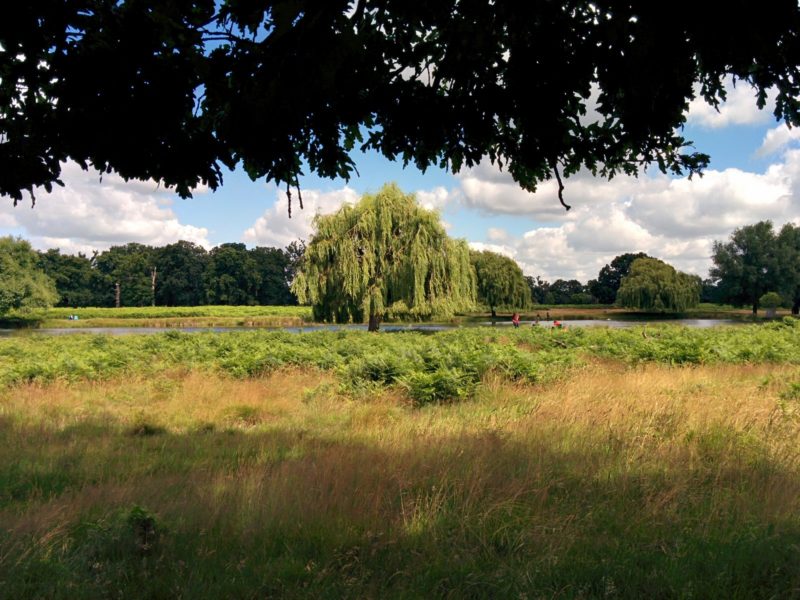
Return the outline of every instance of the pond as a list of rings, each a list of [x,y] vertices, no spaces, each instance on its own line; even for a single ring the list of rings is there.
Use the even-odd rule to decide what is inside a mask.
[[[322,324],[311,324],[306,326],[270,328],[238,327],[94,327],[72,328],[30,328],[0,329],[0,337],[10,337],[32,335],[104,334],[113,335],[152,334],[168,331],[178,331],[190,333],[203,332],[223,332],[252,330],[257,329],[263,331],[283,331],[293,333],[301,333],[326,330],[366,330],[367,326],[363,324],[335,325]],[[604,327],[617,328],[667,323],[695,328],[706,328],[725,325],[741,324],[745,321],[730,319],[684,319],[662,320],[623,320],[622,319],[591,319],[559,320],[563,327]],[[382,325],[381,330],[387,332],[409,331],[434,332],[458,328],[458,325],[421,323]],[[499,321],[494,324],[488,321],[460,325],[460,327],[511,327],[511,322]],[[542,320],[538,322],[538,327],[551,328],[554,322]],[[521,323],[520,327],[537,326],[534,322],[529,321]]]

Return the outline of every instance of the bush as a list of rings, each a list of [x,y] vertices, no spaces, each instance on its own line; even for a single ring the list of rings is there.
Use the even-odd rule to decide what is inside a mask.
[[[759,301],[759,305],[766,309],[772,309],[777,308],[783,305],[783,299],[778,293],[774,292],[768,292],[760,297]]]

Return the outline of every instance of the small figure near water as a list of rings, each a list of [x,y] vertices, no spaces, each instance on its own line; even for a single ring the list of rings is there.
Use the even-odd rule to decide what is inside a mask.
[[[514,312],[512,317],[512,321],[511,321],[514,328],[518,328],[520,324],[520,316],[518,312]]]

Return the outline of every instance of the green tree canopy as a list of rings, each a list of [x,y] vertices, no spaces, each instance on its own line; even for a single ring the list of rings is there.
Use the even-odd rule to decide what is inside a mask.
[[[751,305],[753,314],[757,314],[760,298],[765,292],[780,290],[782,277],[786,272],[781,265],[779,246],[771,221],[761,222],[735,229],[728,242],[715,241],[712,258],[714,265],[710,271],[711,278],[717,283],[721,299],[737,306]]]
[[[796,315],[800,314],[800,227],[791,223],[786,223],[778,235],[779,257],[779,269],[780,289],[784,296],[789,299],[792,305],[792,314]]]
[[[550,285],[549,290],[553,297],[553,303],[558,304],[572,304],[574,299],[578,300],[585,291],[585,286],[577,280],[569,280],[557,279]]]
[[[522,186],[533,190],[538,182],[585,168],[602,176],[637,172],[651,163],[667,173],[695,172],[707,165],[708,155],[691,151],[690,142],[681,136],[688,102],[699,95],[714,107],[725,98],[726,77],[755,86],[754,102],[764,107],[769,90],[776,90],[774,116],[800,126],[800,11],[795,0],[773,0],[763,11],[744,1],[680,3],[643,1],[496,2],[377,0],[77,0],[68,2],[18,2],[0,18],[0,191],[20,200],[22,191],[57,183],[63,161],[69,160],[128,178],[157,180],[186,196],[201,182],[214,189],[222,182],[222,168],[241,164],[251,177],[295,184],[304,167],[322,176],[347,178],[353,170],[352,149],[372,149],[423,169],[434,164],[457,170],[488,157],[503,163]]]
[[[700,296],[700,286],[697,277],[677,271],[670,265],[654,258],[638,258],[632,262],[628,276],[624,277],[617,294],[617,303],[625,307],[662,312],[670,311],[679,312],[698,305]]]
[[[120,306],[148,306],[154,303],[153,282],[153,270],[156,266],[155,248],[139,243],[131,242],[120,246],[113,246],[96,257],[95,262],[97,270],[102,276],[102,296],[105,300],[105,306],[115,306],[115,286],[119,284]]]
[[[650,258],[646,253],[640,252],[638,253],[625,253],[614,258],[610,263],[605,265],[600,271],[597,279],[589,281],[587,285],[590,293],[596,298],[598,302],[605,304],[613,304],[616,300],[617,293],[623,278],[628,275],[632,262],[639,258]]]
[[[27,241],[8,236],[0,238],[0,315],[12,309],[25,309],[50,306],[58,301],[58,295],[54,283],[39,266],[39,257]]]
[[[182,240],[156,249],[156,256],[155,261],[158,271],[156,290],[156,304],[163,306],[196,306],[204,303],[206,299],[206,291],[204,285],[204,275],[208,261],[208,253],[203,247],[191,242]]]
[[[257,262],[243,243],[224,243],[210,250],[208,263],[204,278],[209,303],[227,305],[252,305],[257,304],[257,295],[261,280]]]
[[[314,222],[315,232],[305,251],[301,268],[291,286],[300,302],[313,304],[315,318],[328,321],[343,322],[369,320],[369,330],[374,331],[388,312],[419,318],[451,314],[455,311],[474,308],[476,284],[466,241],[449,239],[437,213],[420,208],[413,195],[405,195],[395,184],[383,186],[377,194],[363,196],[355,206],[346,205],[333,215],[317,216]]]
[[[285,305],[296,304],[296,299],[289,289],[289,283],[287,276],[291,268],[290,257],[286,251],[270,247],[256,247],[249,252],[255,262],[260,278],[260,282],[257,289],[256,299],[259,304],[266,305]]]
[[[62,254],[59,249],[49,249],[39,254],[39,264],[47,275],[54,281],[59,297],[56,305],[67,307],[94,306],[103,306],[108,301],[105,278],[94,268],[94,259],[80,253],[78,255]]]
[[[551,304],[555,302],[554,296],[550,291],[550,283],[538,276],[535,277],[531,276],[526,276],[525,279],[530,291],[533,302],[541,304]]]
[[[471,261],[476,272],[478,300],[489,306],[492,317],[496,317],[496,307],[501,306],[511,306],[521,309],[528,308],[531,304],[531,292],[520,267],[513,259],[491,251],[470,251]]]

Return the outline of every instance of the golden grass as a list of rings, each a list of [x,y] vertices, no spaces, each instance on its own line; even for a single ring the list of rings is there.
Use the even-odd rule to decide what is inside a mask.
[[[793,472],[798,467],[800,422],[795,414],[781,407],[779,381],[797,375],[797,367],[733,366],[674,368],[652,365],[629,369],[613,363],[597,363],[558,383],[542,387],[506,384],[498,379],[488,380],[476,401],[414,409],[398,394],[386,393],[373,398],[354,399],[340,395],[330,374],[312,371],[281,371],[263,379],[235,380],[208,373],[177,371],[162,377],[73,384],[22,385],[3,392],[0,414],[24,446],[57,446],[70,438],[62,433],[88,425],[95,426],[93,459],[102,461],[105,444],[114,445],[115,436],[142,422],[164,429],[174,446],[182,437],[202,430],[237,433],[230,442],[260,445],[263,456],[282,443],[323,471],[312,478],[323,481],[335,471],[344,496],[347,469],[373,462],[367,455],[379,453],[381,462],[392,461],[392,468],[373,471],[370,477],[416,478],[410,474],[421,469],[431,460],[443,470],[448,457],[472,454],[470,472],[487,476],[481,464],[489,461],[495,450],[514,452],[521,448],[581,457],[572,467],[582,476],[649,468],[687,472],[702,468],[703,459],[711,452],[716,458],[715,470],[767,460]],[[279,461],[281,481],[312,476],[303,461]],[[19,448],[8,448],[3,453],[8,461]],[[708,447],[718,433],[720,448]],[[253,461],[244,461],[241,468],[253,466]],[[227,464],[221,477],[230,475]]]
[[[800,510],[800,415],[780,398],[785,381],[800,377],[797,367],[749,366],[668,367],[653,365],[630,368],[611,362],[595,362],[557,383],[541,386],[513,385],[496,378],[487,379],[475,401],[414,409],[399,392],[361,399],[339,395],[334,378],[324,372],[283,370],[262,379],[233,380],[215,374],[176,371],[164,377],[75,384],[23,385],[4,391],[0,400],[0,426],[11,443],[0,450],[0,462],[20,461],[37,474],[62,468],[70,477],[63,489],[34,491],[0,509],[9,538],[0,548],[0,566],[22,563],[31,552],[56,552],[75,523],[112,509],[137,504],[153,510],[176,532],[192,532],[197,553],[212,552],[220,539],[233,539],[244,548],[265,538],[297,539],[323,531],[338,544],[358,535],[380,545],[411,539],[421,545],[441,543],[446,531],[450,543],[487,552],[499,544],[513,553],[562,556],[586,543],[653,530],[649,543],[671,548],[675,531],[711,532],[732,522],[795,523]],[[134,427],[143,421],[157,428],[152,435],[136,435]]]

